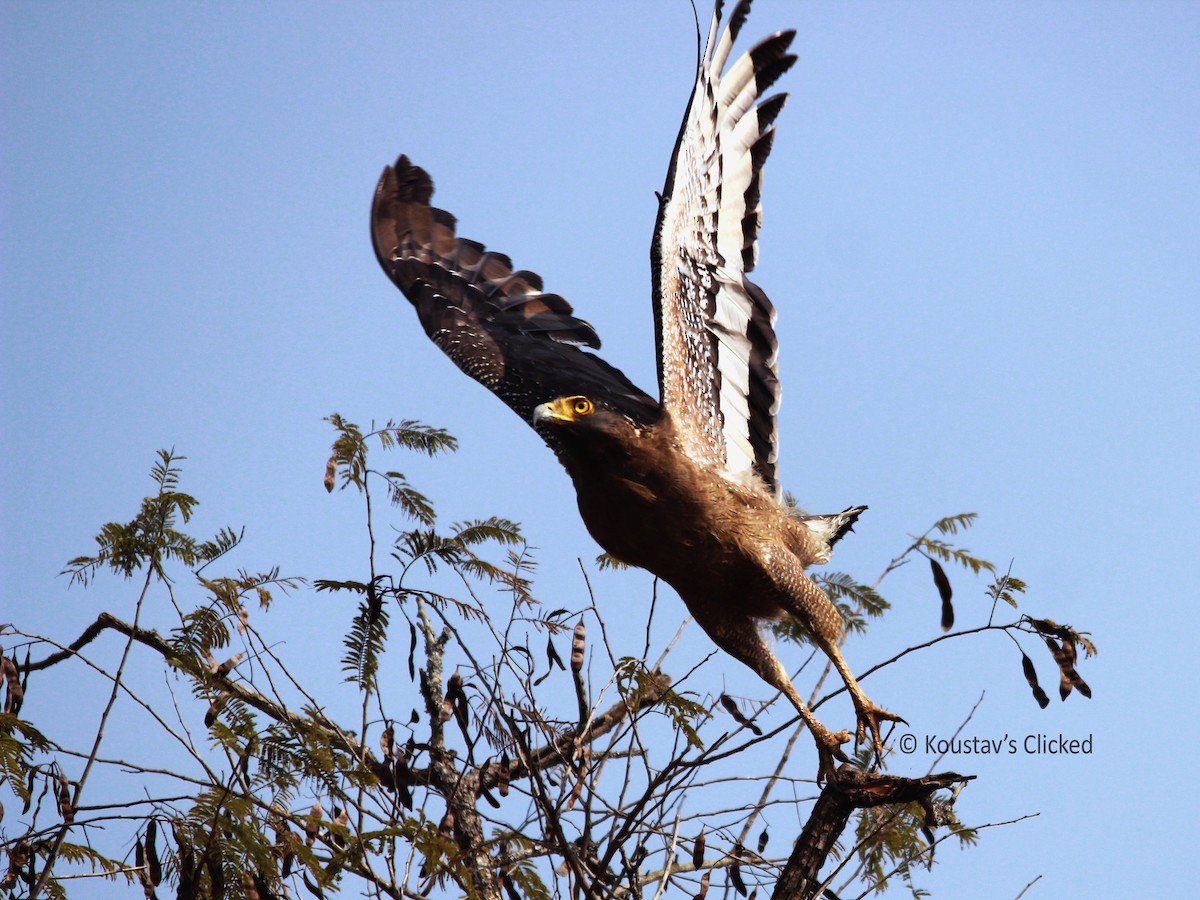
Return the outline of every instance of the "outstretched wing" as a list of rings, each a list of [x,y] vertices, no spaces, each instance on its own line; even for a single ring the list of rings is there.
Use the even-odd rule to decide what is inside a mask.
[[[778,383],[774,310],[765,293],[745,277],[755,266],[761,217],[761,170],[772,146],[774,120],[786,100],[782,93],[760,101],[760,96],[796,61],[788,51],[795,31],[783,31],[760,42],[723,71],[750,6],[749,0],[740,0],[723,29],[718,1],[692,95],[678,138],[664,188],[651,251],[660,385],[663,409],[673,418],[688,456],[721,469],[731,478],[744,481],[754,473],[774,492],[776,485]]]
[[[541,277],[530,271],[514,271],[507,255],[487,251],[482,244],[455,235],[455,217],[429,205],[434,186],[428,174],[401,155],[394,165],[385,168],[376,189],[371,216],[371,232],[376,255],[385,272],[412,303],[428,336],[467,374],[487,387],[529,424],[536,405],[561,397],[582,394],[608,403],[642,425],[654,421],[660,412],[658,403],[632,384],[622,373],[582,347],[598,348],[601,342],[590,324],[572,315],[573,309],[562,296],[543,292]]]

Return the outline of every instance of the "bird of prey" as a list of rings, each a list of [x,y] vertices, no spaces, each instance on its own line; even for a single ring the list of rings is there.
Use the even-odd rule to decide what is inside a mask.
[[[718,1],[662,192],[650,249],[660,397],[657,401],[594,353],[600,338],[562,296],[544,291],[539,275],[514,268],[510,258],[458,235],[454,216],[431,206],[431,176],[402,156],[383,171],[372,205],[371,230],[376,255],[385,272],[413,305],[428,337],[467,374],[487,387],[537,431],[556,454],[574,483],[581,517],[595,540],[615,559],[650,571],[675,589],[696,621],[717,645],[786,695],[816,739],[822,779],[831,776],[851,732],[828,730],[807,706],[760,632],[761,622],[794,616],[833,662],[853,698],[860,742],[868,733],[878,752],[880,721],[903,721],[866,697],[839,649],[845,626],[837,609],[805,569],[828,561],[832,545],[849,530],[865,506],[829,515],[806,516],[782,504],[776,473],[779,389],[774,308],[763,291],[746,277],[756,263],[762,172],[785,95],[761,96],[793,63],[791,29],[769,36],[726,66],[751,2],[741,0],[724,23]]]

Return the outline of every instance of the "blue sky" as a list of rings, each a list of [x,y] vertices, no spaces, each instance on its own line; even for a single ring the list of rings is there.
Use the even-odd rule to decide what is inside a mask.
[[[0,6],[2,229],[0,618],[67,639],[129,592],[113,581],[83,593],[56,575],[105,521],[132,516],[157,447],[186,453],[185,486],[202,500],[199,529],[247,525],[237,564],[311,577],[352,577],[359,558],[358,508],[320,486],[331,433],[321,418],[335,410],[358,422],[412,417],[451,429],[463,449],[439,464],[393,460],[434,497],[446,521],[494,512],[521,521],[542,557],[541,595],[573,599],[583,592],[576,562],[598,552],[578,522],[568,480],[531,431],[443,359],[373,260],[365,220],[378,171],[402,150],[434,175],[437,203],[457,215],[461,233],[507,253],[569,299],[605,340],[603,355],[648,390],[655,384],[647,254],[656,200],[693,74],[694,31],[687,3],[64,4],[11,1]],[[758,282],[778,306],[783,385],[781,481],[818,512],[866,502],[871,508],[834,563],[868,581],[907,540],[942,515],[975,510],[982,518],[962,543],[1030,582],[1024,610],[1091,630],[1102,652],[1080,668],[1096,696],[1036,709],[1007,640],[978,638],[941,646],[867,683],[874,699],[905,714],[917,735],[952,731],[985,689],[971,733],[1094,735],[1088,758],[948,759],[948,766],[981,774],[959,803],[963,819],[982,824],[1040,811],[1040,818],[985,832],[980,848],[950,852],[924,883],[940,895],[1012,897],[1040,873],[1028,896],[1163,894],[1184,883],[1190,809],[1162,791],[1195,756],[1192,580],[1197,522],[1197,299],[1200,295],[1200,7],[1187,3],[793,3],[758,0],[745,37],[794,26],[799,62],[782,84],[791,93],[766,174]],[[888,580],[891,616],[846,651],[857,670],[940,632],[927,570],[913,566]],[[348,609],[303,593],[274,626],[288,643],[337,658]],[[648,580],[632,573],[601,579],[600,608],[635,618]],[[960,625],[986,619],[983,583],[955,574]],[[758,690],[738,671],[716,667],[710,689]],[[1048,688],[1055,683],[1048,659],[1033,654]]]

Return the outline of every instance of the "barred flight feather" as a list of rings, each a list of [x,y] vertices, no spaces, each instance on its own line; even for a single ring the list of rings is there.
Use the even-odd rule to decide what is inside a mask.
[[[716,467],[736,482],[759,480],[776,493],[778,383],[774,308],[764,293],[745,276],[757,263],[757,235],[761,225],[761,171],[773,143],[773,124],[787,97],[781,93],[762,100],[762,95],[796,60],[788,51],[795,32],[786,30],[763,40],[725,68],[750,3],[741,0],[722,29],[718,4],[661,199],[652,255],[661,399],[678,430],[684,451],[698,462]]]

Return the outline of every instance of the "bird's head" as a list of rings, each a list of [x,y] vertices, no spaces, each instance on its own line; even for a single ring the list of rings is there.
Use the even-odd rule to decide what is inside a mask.
[[[597,406],[591,398],[583,395],[560,397],[560,398],[541,404],[534,409],[532,419],[534,425],[565,425],[581,423],[597,414]]]
[[[536,429],[556,434],[561,439],[594,439],[602,435],[612,437],[625,436],[638,427],[635,422],[603,400],[583,395],[572,395],[561,397],[539,405],[533,410],[532,423]]]

